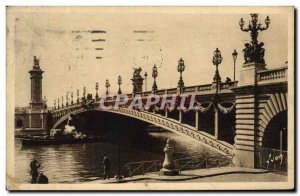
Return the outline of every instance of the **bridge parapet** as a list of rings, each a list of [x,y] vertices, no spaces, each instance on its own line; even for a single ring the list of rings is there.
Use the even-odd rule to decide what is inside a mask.
[[[205,95],[206,96],[211,94],[211,95],[215,94],[216,86],[215,82],[211,84],[197,85],[193,86],[189,86],[184,88],[183,92],[187,94],[195,94],[201,96],[201,95]],[[234,94],[231,89],[232,89],[236,88],[238,83],[237,81],[232,81],[234,82],[228,82],[220,83],[219,86],[219,94]],[[53,114],[64,112],[67,110],[71,110],[72,111],[82,107],[82,101],[66,106],[59,108],[55,108],[50,112]],[[172,88],[168,89],[164,89],[156,91],[156,95],[162,96],[175,95],[179,95],[178,93],[178,89],[176,88]],[[144,92],[134,93],[136,94],[131,93],[125,94],[129,99],[131,99],[135,96],[140,95],[141,97],[145,97],[154,93],[150,91],[146,91],[148,92]],[[116,100],[117,96],[111,96],[113,97],[108,97],[106,98],[106,102],[113,102]]]
[[[191,94],[200,94],[198,95],[205,94],[214,94],[216,89],[216,84],[212,83],[213,84],[208,84],[191,86],[185,87],[183,90],[184,93]],[[237,81],[234,81],[230,82],[225,82],[218,84],[220,85],[219,92],[220,94],[225,93],[231,93],[231,89],[236,88],[238,83]],[[169,89],[164,89],[158,90],[156,91],[156,95],[169,95],[178,94],[178,89],[176,88],[171,88]],[[146,96],[150,95],[153,93],[150,91],[145,92],[135,93],[135,95],[139,95],[143,97]],[[125,94],[129,97],[127,98],[131,98],[134,96],[131,92],[130,94]]]
[[[77,103],[76,103],[72,105],[66,106],[58,109],[54,109],[50,112],[53,114],[56,114],[62,112],[66,111],[64,110],[74,111],[78,109],[82,108],[81,102]]]
[[[284,67],[274,69],[266,70],[262,70],[257,72],[257,83],[258,85],[263,84],[275,83],[282,82],[286,82],[287,80],[288,67],[286,66]]]

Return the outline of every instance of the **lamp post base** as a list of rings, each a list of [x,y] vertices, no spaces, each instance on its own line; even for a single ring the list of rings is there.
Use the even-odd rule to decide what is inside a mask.
[[[152,87],[152,91],[155,95],[155,93],[158,89],[156,82],[154,82]]]
[[[124,179],[124,176],[120,175],[115,175],[114,178],[115,180],[119,181]]]
[[[174,176],[179,175],[179,172],[176,170],[172,170],[164,168],[163,167],[160,171],[163,175],[170,176]]]

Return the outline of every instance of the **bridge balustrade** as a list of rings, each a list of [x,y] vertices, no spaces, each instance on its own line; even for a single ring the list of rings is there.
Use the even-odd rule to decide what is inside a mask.
[[[258,84],[273,83],[278,82],[287,81],[287,76],[288,66],[284,67],[268,70],[263,70],[258,72],[257,75],[257,80]]]
[[[237,87],[237,82],[230,82],[226,83],[221,83],[220,86],[220,90],[224,90],[231,89]]]
[[[206,94],[214,94],[214,84],[206,84],[204,85],[188,86],[183,89],[184,93],[190,94],[197,93],[200,95],[203,93]],[[156,95],[171,95],[178,94],[177,88],[171,88],[169,89],[164,89],[156,91]],[[220,93],[225,90],[229,90],[237,86],[237,81],[234,82],[220,83]],[[57,108],[53,108],[52,113],[65,110],[69,108],[80,107],[81,107],[83,101],[79,101],[79,102],[72,104],[67,105],[69,106],[60,107],[59,109]],[[146,92],[142,92],[136,93],[135,94],[131,93],[126,94],[129,100],[133,98],[136,95],[140,95],[141,97],[145,97],[152,94],[151,90]],[[116,96],[106,98],[106,102],[108,102],[115,101],[117,96],[115,95]],[[230,92],[232,91],[227,91]]]

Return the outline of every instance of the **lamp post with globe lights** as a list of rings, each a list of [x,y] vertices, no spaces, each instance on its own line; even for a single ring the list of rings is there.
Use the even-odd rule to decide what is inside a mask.
[[[236,81],[235,77],[236,69],[236,61],[238,54],[235,48],[234,51],[232,54],[233,59],[234,63],[234,75],[233,80]]]
[[[258,14],[256,13],[252,13],[250,14],[251,18],[251,22],[250,20],[249,23],[248,27],[244,28],[245,23],[242,17],[239,22],[240,28],[242,31],[247,32],[251,31],[250,32],[251,39],[251,43],[246,43],[245,45],[245,49],[243,50],[245,54],[244,56],[245,62],[245,64],[250,63],[265,64],[264,57],[264,52],[265,52],[264,48],[261,47],[265,46],[263,42],[258,43],[257,36],[258,38],[258,32],[264,31],[268,29],[271,21],[268,15],[264,20],[265,24],[265,27],[262,27],[262,23],[258,23]]]
[[[216,92],[212,98],[212,100],[214,108],[214,134],[216,139],[218,139],[219,127],[219,119],[218,110],[219,96],[218,96],[220,81],[221,83],[221,78],[219,72],[218,67],[221,63],[223,59],[221,55],[221,52],[217,47],[215,51],[214,50],[214,55],[212,61],[213,65],[217,66],[216,67],[216,69],[215,74],[213,79],[216,84]]]
[[[96,84],[95,88],[96,92],[95,98],[97,101],[99,97],[98,93],[99,87],[99,83],[97,81]]]
[[[184,61],[181,57],[179,61],[178,60],[178,65],[177,70],[180,74],[180,77],[178,83],[178,88],[180,88],[180,94],[181,94],[183,93],[184,83],[182,76],[182,72],[185,70],[185,66]]]
[[[69,105],[69,92],[66,93],[66,99],[65,97],[66,101],[65,106],[68,107]]]
[[[152,69],[152,76],[154,80],[153,84],[152,89],[153,94],[156,94],[156,92],[158,89],[156,82],[156,79],[158,75],[158,70],[156,66],[156,65],[155,63]]]
[[[71,93],[71,105],[73,105],[74,104],[73,99],[73,90]]]
[[[118,94],[122,94],[120,86],[122,83],[122,79],[120,75],[119,75],[118,79],[118,83],[119,89],[118,90]]]
[[[86,87],[84,87],[83,90],[83,99],[87,98],[86,97]]]
[[[218,93],[219,87],[219,83],[221,82],[221,78],[219,72],[218,67],[221,63],[223,59],[221,55],[221,53],[219,49],[217,47],[215,51],[214,50],[214,55],[212,61],[214,66],[215,64],[216,68],[215,74],[213,80],[215,84],[216,82],[216,93]]]
[[[107,79],[105,84],[106,90],[106,94],[109,94],[109,90],[110,84],[108,79]]]

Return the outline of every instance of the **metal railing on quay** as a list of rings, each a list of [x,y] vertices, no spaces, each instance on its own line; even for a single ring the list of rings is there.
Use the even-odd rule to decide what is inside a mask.
[[[184,170],[192,170],[204,168],[213,168],[217,167],[234,166],[232,160],[232,156],[228,155],[208,156],[203,155],[201,156],[193,156],[179,159],[175,159],[174,161],[176,169],[180,172]]]
[[[126,163],[125,166],[128,170],[128,176],[131,177],[135,175],[144,175],[147,173],[156,173],[160,170],[161,166],[161,161],[157,160],[154,160],[150,161],[146,161],[136,162]]]
[[[210,156],[205,156],[201,155],[203,156],[194,156],[183,158],[175,159],[174,162],[175,165],[175,169],[179,172],[186,170],[190,170],[210,168],[221,167],[230,166],[234,166],[232,162],[232,156],[228,155]],[[144,175],[147,173],[155,173],[160,174],[159,172],[162,167],[162,162],[158,160],[153,160],[151,161],[146,161],[136,162],[126,163],[125,166],[127,168],[128,172],[128,176],[133,177],[131,176],[138,175]]]
[[[287,151],[280,150],[276,149],[267,148],[259,147],[258,149],[257,147],[258,155],[258,167],[264,169],[275,172],[287,172],[288,166],[288,156]]]

